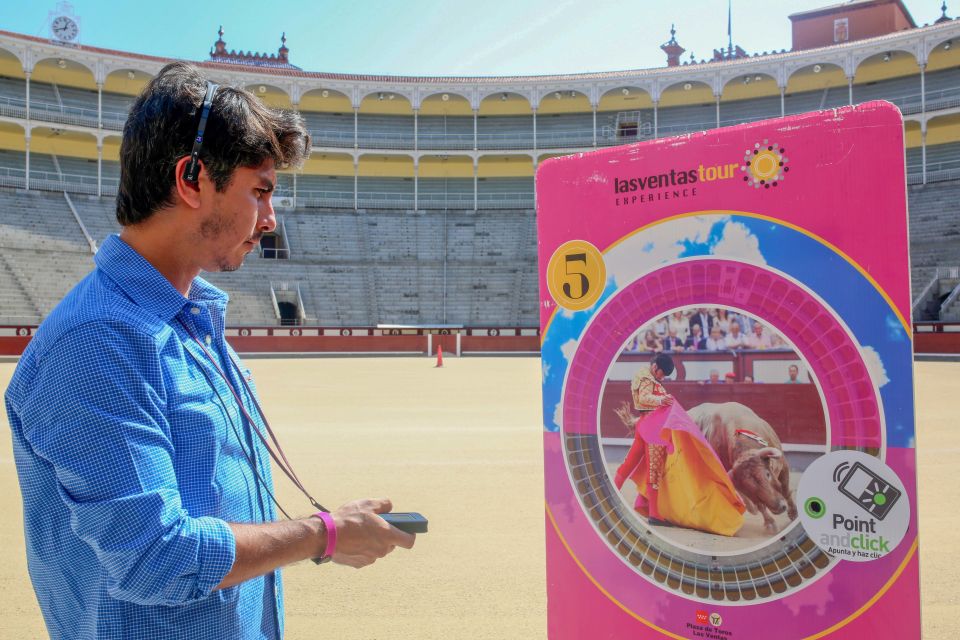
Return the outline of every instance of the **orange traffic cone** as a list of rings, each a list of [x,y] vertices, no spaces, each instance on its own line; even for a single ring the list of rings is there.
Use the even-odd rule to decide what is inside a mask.
[[[442,346],[438,344],[437,353],[437,359],[436,363],[435,368],[439,368],[443,367],[443,361]]]

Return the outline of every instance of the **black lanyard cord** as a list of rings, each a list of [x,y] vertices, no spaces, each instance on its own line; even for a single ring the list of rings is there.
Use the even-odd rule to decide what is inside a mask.
[[[227,416],[233,432],[237,439],[241,449],[251,468],[259,485],[265,491],[279,511],[289,520],[293,519],[288,513],[280,504],[268,487],[268,485],[259,474],[255,461],[251,455],[247,450],[242,437],[222,395],[211,379],[208,372],[204,368],[202,363],[195,354],[190,353],[191,357],[196,361],[203,375],[216,394]]]
[[[236,390],[214,358],[199,339],[181,319],[177,320],[186,332],[198,345],[213,365],[231,392],[242,414],[264,446],[275,463],[291,481],[307,498],[314,507],[321,511],[330,511],[314,499],[293,471],[260,405],[248,384],[239,366],[228,354],[227,358],[231,361],[255,406],[268,433],[279,452],[279,457],[274,451],[256,423],[250,415]],[[216,392],[216,387],[204,371],[205,376]],[[197,361],[203,371],[203,366],[195,354],[191,354]]]

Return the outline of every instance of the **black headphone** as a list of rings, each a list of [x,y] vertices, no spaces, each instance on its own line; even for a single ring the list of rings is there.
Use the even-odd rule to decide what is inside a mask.
[[[212,104],[218,85],[207,81],[207,88],[203,103],[196,136],[195,136],[190,158],[184,170],[183,179],[187,182],[195,184],[198,182],[198,178],[200,165],[199,160],[199,156],[202,146],[204,134],[207,122],[212,106]]]

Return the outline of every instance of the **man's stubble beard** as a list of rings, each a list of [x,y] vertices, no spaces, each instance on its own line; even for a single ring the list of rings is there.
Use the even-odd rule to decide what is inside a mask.
[[[213,210],[210,216],[201,221],[199,232],[202,239],[208,241],[215,241],[225,234],[229,234],[236,229],[235,216],[224,215],[223,210],[218,207]],[[242,265],[248,255],[244,253],[237,262],[233,262],[228,256],[215,256],[218,272],[230,272],[237,271]],[[258,242],[261,234],[255,234],[255,238]]]

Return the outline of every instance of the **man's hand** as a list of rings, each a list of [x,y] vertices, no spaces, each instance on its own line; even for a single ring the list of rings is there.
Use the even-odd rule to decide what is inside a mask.
[[[674,399],[672,395],[667,395],[661,397],[660,404],[662,406],[669,406],[674,403]]]
[[[412,548],[415,542],[416,536],[393,527],[377,515],[392,511],[392,502],[387,499],[366,499],[347,503],[332,513],[336,527],[337,541],[333,562],[357,568],[367,566],[390,553],[398,546],[408,549]]]

